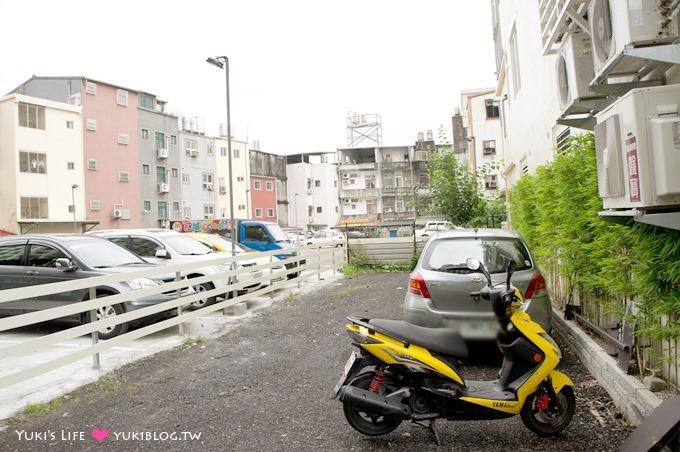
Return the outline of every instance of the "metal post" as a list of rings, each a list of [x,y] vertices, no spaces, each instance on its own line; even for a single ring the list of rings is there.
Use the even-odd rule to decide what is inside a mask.
[[[228,157],[228,173],[230,216],[231,242],[232,257],[236,255],[236,228],[234,214],[234,201],[232,161],[233,160],[232,151],[231,131],[230,108],[229,68],[229,61],[227,56],[219,56],[214,58],[208,58],[206,61],[211,64],[225,70],[226,94],[227,131]],[[230,266],[233,271],[236,267],[236,261],[232,261]],[[235,277],[232,283],[237,282]]]
[[[100,368],[100,356],[99,352],[93,353],[93,368],[98,369]],[[92,345],[96,345],[99,341],[98,330],[95,329],[91,334]],[[89,300],[96,300],[96,289],[93,287],[89,287]],[[90,322],[94,322],[97,320],[96,315],[96,309],[90,310]]]

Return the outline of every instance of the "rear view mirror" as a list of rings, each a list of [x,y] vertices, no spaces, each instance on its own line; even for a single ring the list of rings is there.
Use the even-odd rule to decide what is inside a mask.
[[[467,268],[473,271],[477,271],[479,270],[481,266],[481,262],[477,259],[472,258],[468,258],[466,262]]]
[[[472,258],[468,258],[466,261],[466,265],[468,269],[474,272],[480,272],[486,277],[488,286],[491,286],[491,277],[489,273],[482,263],[478,259]]]
[[[516,267],[516,262],[512,259],[510,259],[506,270],[507,276],[506,285],[509,289],[511,278],[512,276]]]

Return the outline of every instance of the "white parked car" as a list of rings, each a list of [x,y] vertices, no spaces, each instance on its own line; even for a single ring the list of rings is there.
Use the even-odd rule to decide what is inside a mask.
[[[331,229],[310,232],[308,232],[303,244],[310,245],[332,246],[339,247],[344,246],[346,239],[344,234],[339,231]]]
[[[456,228],[451,222],[447,221],[427,221],[423,227],[415,230],[415,238],[421,238],[425,240],[429,239],[429,237],[437,233],[437,232],[454,230]]]
[[[162,229],[112,229],[100,231],[91,231],[87,233],[102,237],[128,249],[147,260],[154,263],[167,264],[171,263],[180,264],[191,262],[203,262],[219,258],[213,248],[177,231]],[[188,278],[212,275],[229,271],[229,264],[218,264],[211,263],[198,267],[187,273]],[[226,278],[215,278],[212,282],[208,281],[196,286],[195,289],[199,292],[203,292],[217,288],[225,288],[224,296],[228,296],[228,288],[230,281]],[[244,262],[239,261],[239,266],[252,265],[255,271],[243,274],[238,279],[252,279],[259,278],[262,274],[261,270],[258,270],[254,261]],[[198,300],[190,305],[190,309],[197,309],[216,303],[216,295]],[[261,285],[257,284],[245,291],[258,289]]]

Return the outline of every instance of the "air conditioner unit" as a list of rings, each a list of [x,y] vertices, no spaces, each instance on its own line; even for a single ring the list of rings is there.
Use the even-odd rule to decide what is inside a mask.
[[[158,184],[158,192],[161,193],[168,193],[170,190],[169,184],[165,183],[162,183]]]
[[[191,150],[189,154],[192,157],[197,157],[199,154],[198,150]]]
[[[342,179],[347,179],[349,178],[349,174],[347,173],[343,173],[342,177],[344,178]]]
[[[594,77],[594,72],[591,40],[589,36],[584,33],[571,33],[565,39],[556,61],[557,78],[558,86],[558,97],[561,109],[565,110],[577,99],[597,96],[599,95],[590,89],[589,84]]]
[[[112,218],[117,219],[122,218],[123,214],[122,209],[114,209],[111,214]]]
[[[166,148],[162,148],[157,150],[157,155],[158,159],[167,159],[169,156],[169,150]]]
[[[671,13],[667,6],[658,6],[659,0],[626,0],[622,1],[594,0],[590,4],[588,14],[592,37],[594,70],[597,73],[625,49],[630,43],[643,43],[647,44],[666,43],[678,36],[678,29],[676,17],[668,17]]]
[[[680,161],[680,84],[631,90],[597,115],[597,124],[594,128],[599,191],[605,209],[642,209],[654,207],[680,206],[680,180],[677,176]]]

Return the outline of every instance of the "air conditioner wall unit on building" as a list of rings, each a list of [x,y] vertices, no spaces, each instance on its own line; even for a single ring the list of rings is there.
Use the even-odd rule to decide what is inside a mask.
[[[161,193],[167,193],[170,191],[169,184],[165,183],[159,183],[158,186],[158,192]]]
[[[157,155],[158,159],[167,159],[169,156],[169,150],[166,148],[161,148],[157,150]]]
[[[112,212],[112,218],[117,219],[122,218],[123,214],[122,209],[114,209]]]
[[[680,84],[635,89],[628,92],[609,107],[598,114],[595,129],[596,155],[599,191],[605,209],[646,209],[660,207],[680,206],[680,179],[677,174],[680,163]]]
[[[676,17],[669,17],[672,11],[667,6],[659,6],[658,0],[594,0],[590,4],[588,14],[592,37],[594,70],[598,74],[601,69],[620,54],[629,44],[642,42],[646,44],[665,43],[678,36],[678,26]]]
[[[571,33],[565,39],[556,61],[557,78],[558,88],[558,97],[561,109],[565,110],[577,99],[596,96],[599,95],[590,89],[589,84],[594,77],[594,72],[591,39],[586,33]]]

